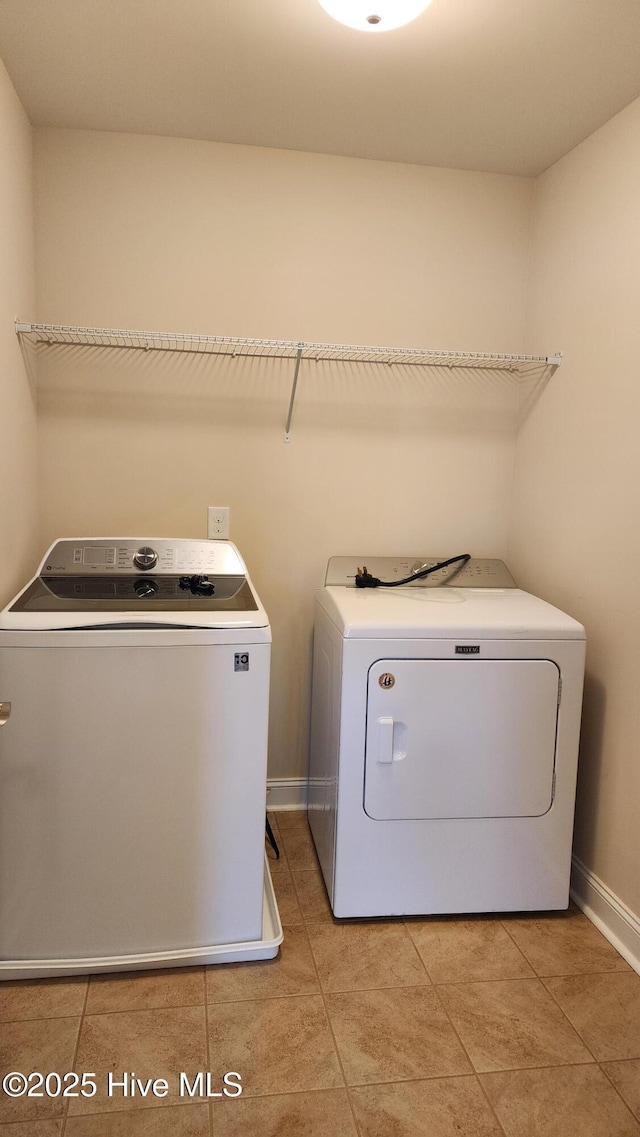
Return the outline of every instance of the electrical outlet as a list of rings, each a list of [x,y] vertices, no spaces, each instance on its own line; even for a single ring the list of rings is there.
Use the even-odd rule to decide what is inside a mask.
[[[209,539],[221,539],[228,540],[230,527],[230,507],[226,506],[209,506],[207,512],[207,535]]]

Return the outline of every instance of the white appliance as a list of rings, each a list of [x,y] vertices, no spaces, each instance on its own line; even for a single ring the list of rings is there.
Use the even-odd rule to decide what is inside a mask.
[[[586,637],[581,624],[539,599],[518,589],[501,561],[474,560],[397,588],[355,588],[356,558],[331,558],[324,588],[316,594],[312,705],[309,819],[334,915],[350,917],[567,908],[568,900],[574,804]],[[385,581],[402,580],[422,567],[439,563],[433,558],[371,558],[365,558],[369,573]]]
[[[270,626],[237,549],[227,541],[77,538],[57,541],[47,552],[37,574],[0,615],[0,979],[266,958],[276,955],[282,932],[264,853]]]

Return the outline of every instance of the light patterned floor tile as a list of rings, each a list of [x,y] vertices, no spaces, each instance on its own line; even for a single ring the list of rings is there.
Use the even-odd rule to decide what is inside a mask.
[[[82,1014],[88,983],[87,978],[71,978],[69,979],[47,979],[0,983],[0,1022],[75,1016]]]
[[[333,923],[333,916],[321,872],[317,869],[309,870],[294,871],[292,875],[298,898],[299,905],[303,920],[307,923]]]
[[[298,810],[279,810],[276,815],[278,824],[281,834],[285,834],[292,829],[308,829],[308,817],[306,809]]]
[[[358,1137],[345,1090],[338,1089],[254,1098],[247,1098],[222,1103],[213,1108],[213,1131],[214,1137],[291,1137]]]
[[[630,1058],[640,1058],[640,976],[633,972],[627,974],[605,974],[544,979],[545,984],[582,1037],[596,1058],[603,1061]]]
[[[640,1127],[599,1067],[591,1064],[480,1075],[481,1081],[508,1137],[567,1137],[570,1133],[586,1137],[640,1137]]]
[[[429,978],[403,923],[370,922],[339,925],[330,924],[306,925],[322,988],[325,992],[421,985],[429,983]]]
[[[183,1071],[190,1077],[207,1069],[206,1050],[205,1004],[177,1008],[128,1011],[87,1016],[83,1019],[75,1068],[80,1071],[95,1071],[99,1092],[90,1099],[73,1099],[69,1106],[69,1115],[98,1113],[146,1108],[166,1107],[179,1103],[179,1073]],[[144,1082],[150,1079],[165,1079],[168,1083],[168,1095],[160,1097],[151,1092],[144,1098],[139,1092],[125,1097],[123,1090],[117,1088],[110,1097],[107,1092],[107,1076],[110,1072],[121,1081],[124,1072],[133,1073]]]
[[[306,930],[301,926],[284,927],[284,941],[276,959],[214,966],[206,970],[207,1000],[211,1003],[263,998],[319,993],[319,988],[315,967]]]
[[[472,1067],[444,1012],[434,988],[430,986],[350,992],[325,996],[327,1008],[348,1085],[471,1073]]]
[[[274,874],[272,880],[281,921],[283,925],[301,924],[304,922],[302,913],[299,906],[297,891],[290,871],[286,869]]]
[[[351,1090],[350,1094],[361,1137],[504,1137],[475,1077],[470,1076],[373,1086]]]
[[[19,1072],[26,1076],[37,1071],[44,1075],[54,1071],[62,1076],[73,1069],[73,1060],[80,1022],[79,1017],[43,1019],[5,1023],[0,1031],[0,1073]],[[64,1103],[62,1098],[48,1097],[37,1098],[24,1096],[13,1098],[3,1091],[0,1095],[0,1122],[31,1121],[62,1116]],[[32,1082],[31,1089],[36,1088]]]
[[[436,918],[423,921],[406,921],[406,927],[434,983],[445,983],[466,981],[534,977],[534,972],[499,921],[478,919],[448,919]]]
[[[315,869],[319,867],[312,836],[309,829],[305,828],[292,828],[280,831],[281,839],[281,848],[284,847],[288,864],[292,871]]]
[[[486,1072],[496,1070],[587,1062],[593,1058],[539,979],[525,979],[438,986],[438,991],[475,1069]]]
[[[241,1074],[244,1096],[285,1093],[301,1090],[330,1089],[344,1084],[322,998],[318,996],[298,997],[211,1004],[208,1009],[211,1069],[223,1071],[232,1070]]]
[[[113,975],[102,974],[92,976],[89,986],[86,1009],[86,1014],[93,1014],[126,1010],[155,1009],[193,1005],[204,1002],[204,972],[202,967],[134,972]]]
[[[512,919],[505,920],[505,927],[539,976],[550,976],[618,971],[630,971],[630,967],[615,949],[586,917],[578,909],[570,909],[566,912],[553,913],[536,918]]]
[[[210,1137],[210,1113],[208,1104],[197,1105],[187,1104],[165,1108],[134,1110],[109,1115],[102,1114],[85,1117],[68,1118],[64,1137]],[[4,1136],[0,1129],[0,1137]]]

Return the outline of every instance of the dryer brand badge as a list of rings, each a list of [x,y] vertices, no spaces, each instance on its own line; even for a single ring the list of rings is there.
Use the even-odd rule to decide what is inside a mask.
[[[383,673],[379,678],[378,682],[381,687],[385,689],[389,689],[393,687],[395,683],[395,678],[393,674],[389,673]]]
[[[466,655],[476,655],[480,654],[480,645],[455,645],[455,654]]]

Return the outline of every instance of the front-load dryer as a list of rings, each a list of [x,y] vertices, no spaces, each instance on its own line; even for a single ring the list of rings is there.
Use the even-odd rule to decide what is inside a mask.
[[[431,576],[396,588],[355,588],[356,558],[336,557],[329,561],[325,587],[316,594],[312,704],[309,819],[334,914],[338,917],[367,917],[441,913],[563,909],[568,903],[577,760],[585,653],[585,631],[577,621],[543,601],[517,588],[503,562],[471,559],[463,568],[443,569]],[[402,580],[421,567],[437,564],[435,558],[365,558],[370,573],[385,581]]]

